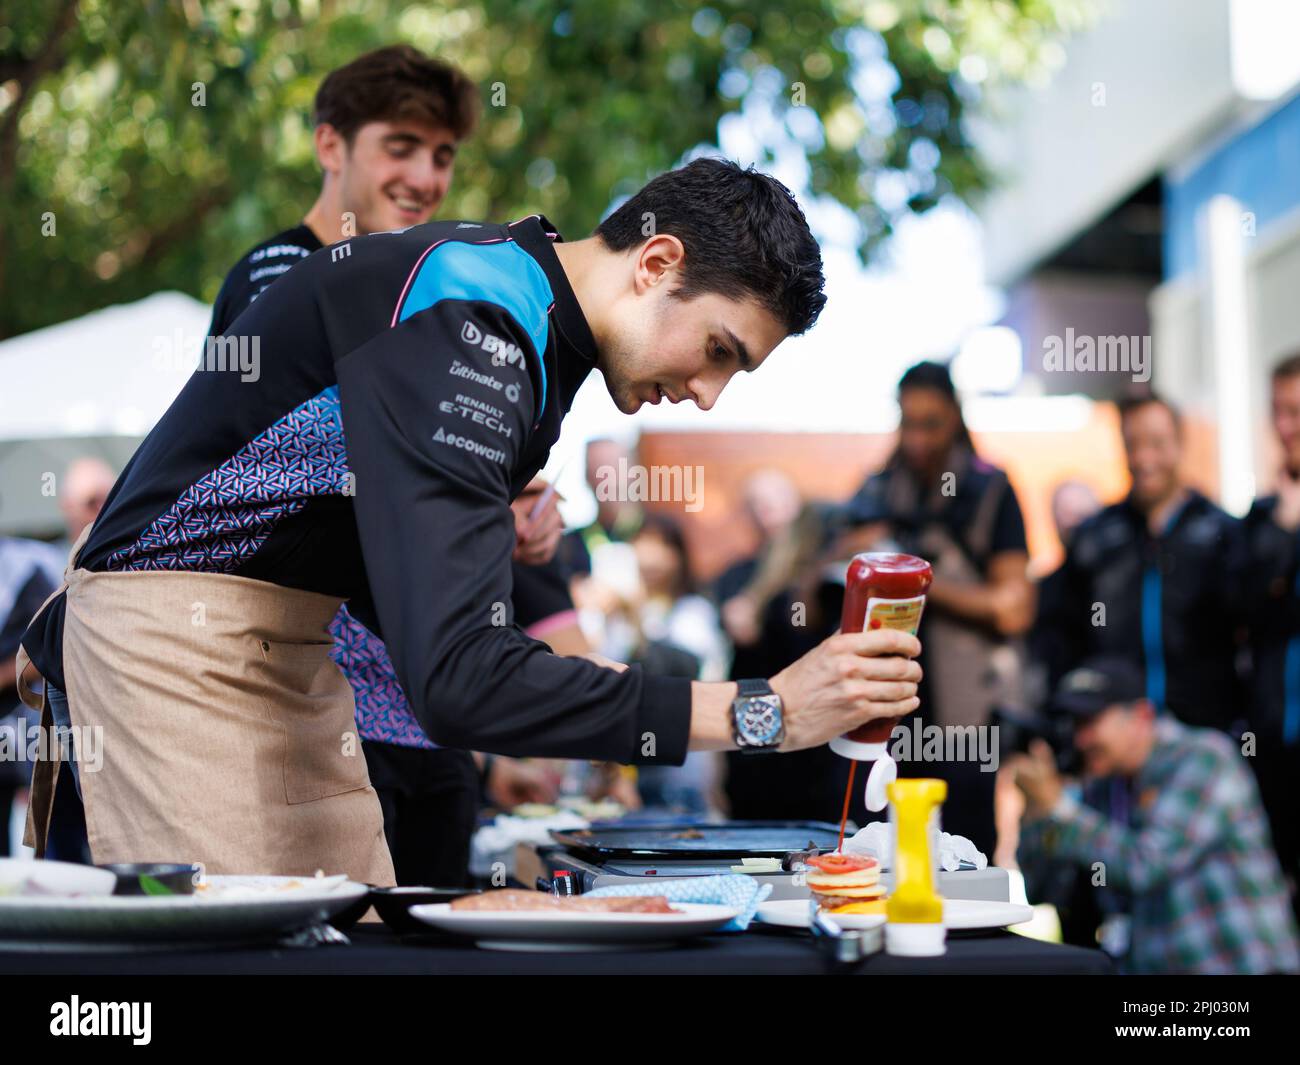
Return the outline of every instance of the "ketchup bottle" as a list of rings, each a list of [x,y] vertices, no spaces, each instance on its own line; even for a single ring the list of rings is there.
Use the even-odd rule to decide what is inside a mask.
[[[919,626],[927,592],[934,578],[929,562],[916,556],[898,553],[863,553],[855,556],[848,566],[841,632],[858,632],[886,628],[898,629],[915,635]],[[896,775],[896,767],[887,752],[887,744],[898,718],[884,718],[871,721],[830,742],[830,747],[837,753],[856,760],[877,762],[867,786],[867,807],[873,810],[883,809],[886,802],[884,788]]]

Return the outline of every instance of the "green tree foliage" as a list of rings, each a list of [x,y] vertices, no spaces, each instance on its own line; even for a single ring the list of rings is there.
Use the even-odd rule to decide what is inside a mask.
[[[655,0],[442,0],[415,4],[385,0],[0,0],[9,9],[0,19],[0,336],[10,335],[169,287],[211,300],[226,269],[249,244],[301,217],[320,185],[311,145],[310,110],[315,88],[326,71],[375,46],[403,39],[461,65],[482,87],[485,117],[476,138],[462,150],[444,217],[503,219],[541,210],[570,235],[585,235],[614,199],[693,152],[717,143],[719,121],[743,108],[766,156],[791,149],[808,159],[808,190],[837,200],[857,215],[862,254],[868,257],[902,213],[926,210],[946,195],[969,201],[990,182],[964,135],[963,116],[993,81],[1032,78],[1059,60],[1058,38],[1083,20],[1085,0],[715,0],[711,5]]]

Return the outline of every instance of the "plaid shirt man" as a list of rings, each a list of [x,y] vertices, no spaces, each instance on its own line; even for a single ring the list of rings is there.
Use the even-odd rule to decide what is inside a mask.
[[[1071,861],[1087,868],[1101,862],[1107,886],[1128,892],[1132,898],[1131,946],[1123,967],[1132,973],[1259,973],[1300,971],[1300,947],[1289,901],[1252,774],[1228,737],[1214,730],[1187,727],[1168,717],[1159,720],[1152,753],[1134,781],[1135,808],[1129,825],[1117,823],[1065,796],[1048,815],[1023,825],[1018,858],[1027,874],[1051,862]]]

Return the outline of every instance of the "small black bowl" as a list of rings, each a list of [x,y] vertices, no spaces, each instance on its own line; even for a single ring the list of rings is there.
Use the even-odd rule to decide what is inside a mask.
[[[192,895],[201,872],[198,865],[191,863],[110,863],[97,866],[112,872],[118,877],[113,894],[121,896],[163,896]]]
[[[371,908],[374,892],[380,889],[370,886],[368,893],[362,896],[343,910],[329,919],[328,923],[341,932],[346,932],[353,928]]]
[[[410,910],[413,906],[436,903],[448,903],[458,898],[480,893],[480,889],[468,888],[442,888],[413,886],[373,888],[367,898],[374,907],[385,924],[398,934],[423,933],[433,934],[436,929],[411,915]]]

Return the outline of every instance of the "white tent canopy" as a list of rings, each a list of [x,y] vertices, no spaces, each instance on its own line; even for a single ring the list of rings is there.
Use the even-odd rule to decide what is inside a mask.
[[[115,306],[0,342],[0,440],[25,440],[74,436],[143,436],[162,415],[194,369],[205,338],[211,308],[180,292],[160,292],[134,303]]]
[[[49,473],[59,476],[73,457],[96,454],[119,469],[190,377],[201,353],[210,315],[210,307],[179,292],[160,292],[131,304],[120,305],[0,342],[0,532],[53,533],[61,527],[55,498],[48,494]]]

